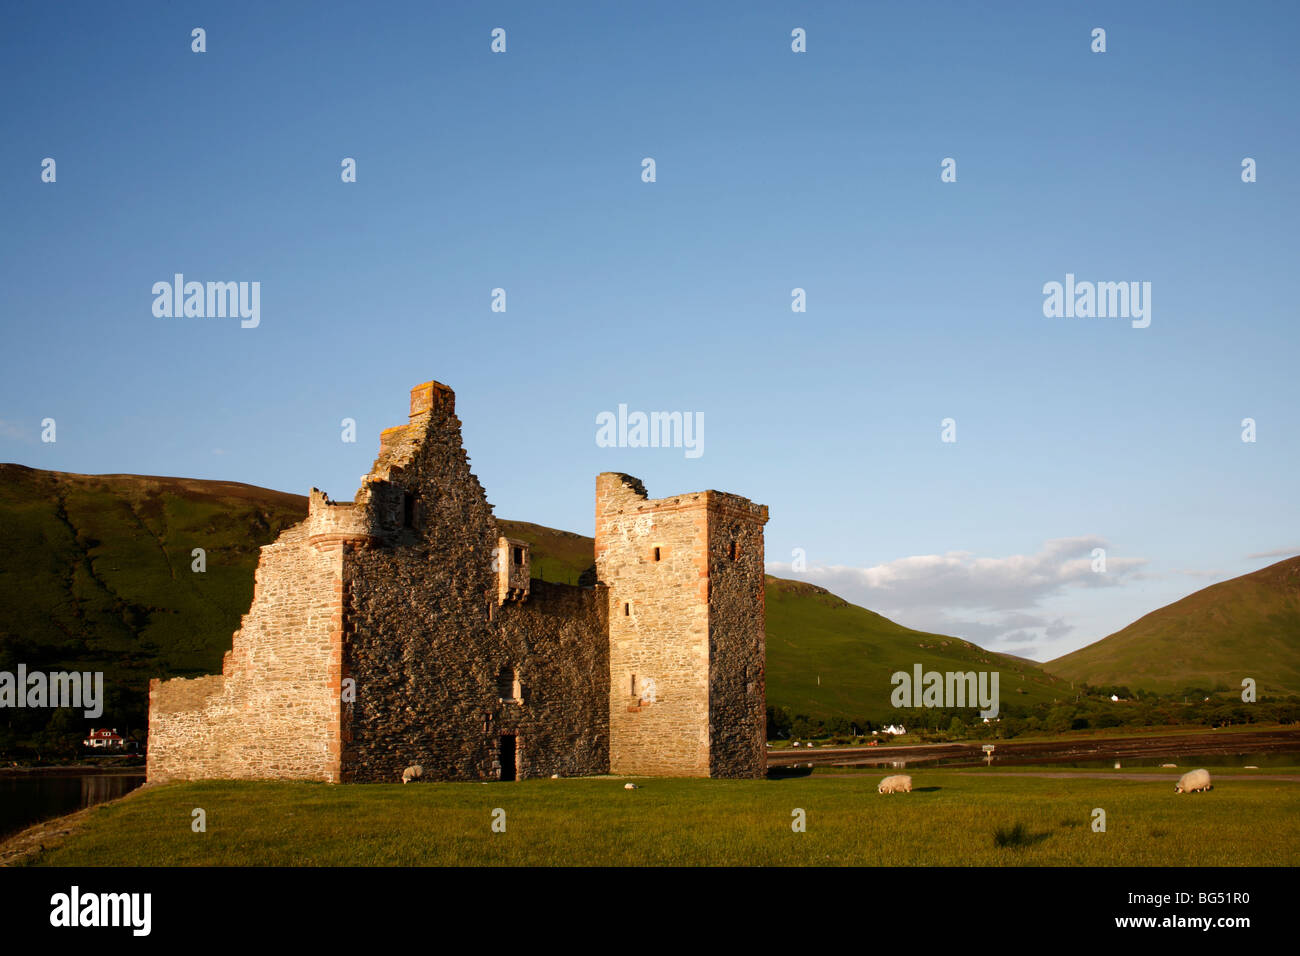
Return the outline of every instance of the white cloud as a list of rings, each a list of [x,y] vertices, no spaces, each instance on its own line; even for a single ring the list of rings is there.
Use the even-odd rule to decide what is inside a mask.
[[[1300,546],[1293,548],[1286,548],[1263,552],[1254,553],[1247,555],[1247,559],[1278,558],[1285,558],[1300,555]]]
[[[1075,589],[1116,587],[1135,577],[1147,563],[1145,559],[1107,556],[1105,573],[1092,571],[1094,548],[1109,549],[1106,540],[1096,535],[1048,540],[1036,554],[983,558],[966,551],[910,556],[867,568],[844,566],[813,566],[802,572],[792,572],[789,563],[769,563],[768,570],[775,574],[809,581],[915,629],[954,635],[997,650],[1000,644],[1023,656],[1029,649],[1022,645],[1034,640],[1058,641],[1074,629],[1061,618],[1036,613],[1042,602]]]
[[[1103,538],[1092,536],[1049,540],[1037,554],[992,558],[956,551],[940,555],[911,556],[871,567],[827,566],[810,567],[802,576],[839,593],[870,597],[875,607],[928,609],[936,607],[1012,611],[1035,607],[1042,599],[1059,593],[1069,587],[1115,587],[1129,574],[1148,563],[1144,559],[1107,557],[1105,574],[1092,571],[1092,549],[1107,547]],[[790,573],[790,564],[769,564],[776,573]]]

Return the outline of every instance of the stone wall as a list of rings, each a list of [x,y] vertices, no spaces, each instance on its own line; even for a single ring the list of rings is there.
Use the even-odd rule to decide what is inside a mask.
[[[636,478],[607,472],[597,477],[595,546],[598,581],[608,586],[610,666],[610,766],[613,773],[703,776],[709,773],[708,707],[709,699],[708,539],[706,501],[703,493],[651,500]]]
[[[147,772],[148,780],[267,777],[340,781],[340,691],[342,648],[342,549],[323,551],[309,544],[307,521],[285,531],[274,543],[261,548],[253,602],[224,658],[221,676],[151,682]]]
[[[354,550],[345,568],[347,616],[346,673],[356,680],[356,701],[345,716],[344,779],[397,781],[404,767],[418,762],[429,779],[499,779],[502,734],[516,734],[516,776],[592,774],[608,770],[606,684],[608,671],[603,591],[532,582],[526,600],[501,603],[494,559],[501,538],[482,487],[470,469],[449,390],[430,403],[413,395],[411,425],[404,431],[390,429],[372,475],[384,475],[420,502],[414,525],[395,541]],[[515,681],[521,686],[521,700],[510,699]]]
[[[766,769],[764,524],[767,519],[767,508],[733,496],[709,492],[709,622],[710,640],[709,695],[710,776],[718,777],[762,777]]]
[[[506,656],[517,665],[523,705],[503,704],[495,709],[492,739],[494,746],[502,732],[517,734],[520,777],[585,775],[609,773],[609,714],[607,700],[610,649],[606,637],[607,596],[605,587],[588,588],[532,580],[528,601],[503,605],[499,618]]]
[[[768,510],[739,497],[710,491],[650,500],[637,478],[610,472],[597,478],[596,527],[597,578],[609,587],[610,693],[610,763],[613,773],[735,777],[761,777],[766,764],[763,530]]]

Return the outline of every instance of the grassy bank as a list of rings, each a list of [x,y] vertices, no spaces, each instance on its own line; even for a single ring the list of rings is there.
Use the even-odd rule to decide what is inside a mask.
[[[510,784],[330,785],[301,783],[201,782],[151,787],[89,813],[82,827],[30,862],[47,865],[734,865],[1300,865],[1300,784],[1225,779],[1208,794],[1176,795],[1166,781],[1021,779],[938,771],[914,773],[916,792],[886,797],[875,792],[879,775],[754,781],[646,779],[629,792],[621,779],[535,780]],[[1107,833],[1091,831],[1092,810],[1100,806],[1107,813]],[[192,810],[206,810],[207,833],[191,832]],[[792,810],[806,810],[807,832],[791,832]],[[493,809],[505,810],[506,833],[492,832]]]

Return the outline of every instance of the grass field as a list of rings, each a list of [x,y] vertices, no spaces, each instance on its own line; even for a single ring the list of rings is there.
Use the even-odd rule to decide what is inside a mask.
[[[1170,781],[1008,778],[969,773],[916,771],[914,793],[885,796],[875,793],[880,774],[755,781],[642,779],[631,792],[616,778],[523,781],[511,784],[330,785],[305,783],[200,782],[150,787],[91,812],[83,828],[30,862],[49,865],[1090,865],[1184,866],[1300,864],[1300,784],[1221,778],[1209,794],[1176,795]],[[207,833],[191,832],[192,810],[206,810]],[[1107,832],[1092,832],[1093,808],[1106,810]],[[791,826],[796,808],[806,812],[806,832],[795,833]],[[506,832],[492,832],[495,808],[505,810]]]

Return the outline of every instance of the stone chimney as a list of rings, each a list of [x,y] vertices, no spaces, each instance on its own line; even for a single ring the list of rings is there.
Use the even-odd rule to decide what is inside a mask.
[[[452,389],[434,380],[412,387],[410,394],[410,409],[409,418],[411,423],[415,423],[419,417],[427,417],[436,409],[444,409],[448,413],[454,413],[454,393]]]

